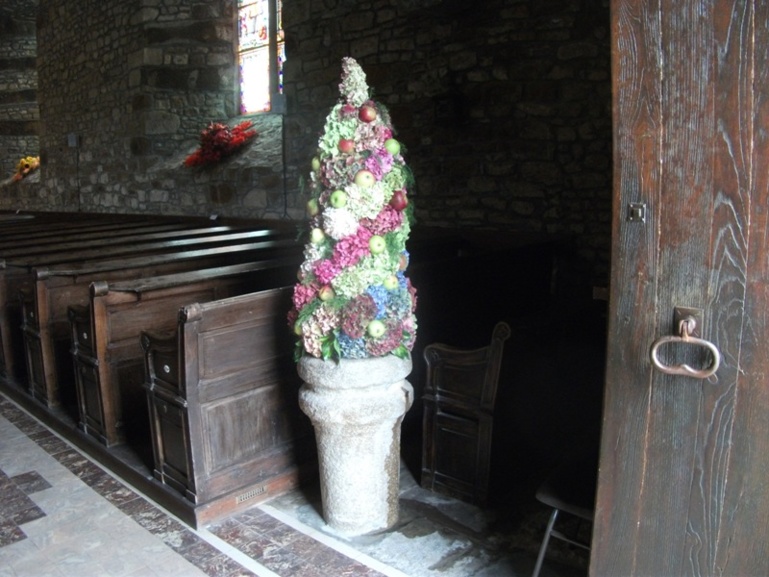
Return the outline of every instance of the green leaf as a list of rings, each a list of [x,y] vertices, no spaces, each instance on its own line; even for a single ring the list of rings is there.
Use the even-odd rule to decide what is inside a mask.
[[[392,354],[399,358],[404,359],[404,360],[408,358],[409,354],[409,353],[408,349],[402,344],[392,351]]]

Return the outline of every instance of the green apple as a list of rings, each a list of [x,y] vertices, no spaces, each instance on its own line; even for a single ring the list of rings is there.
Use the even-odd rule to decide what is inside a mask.
[[[386,140],[384,144],[385,148],[388,152],[394,156],[400,152],[401,146],[398,140],[394,139],[395,138],[391,138]]]
[[[325,232],[320,228],[312,228],[310,235],[310,239],[313,244],[319,244],[323,242],[325,238]]]
[[[354,183],[362,188],[369,188],[373,186],[376,182],[376,178],[373,173],[367,170],[363,169],[357,172],[354,178]]]
[[[396,275],[392,275],[384,280],[383,285],[387,290],[396,290],[399,286],[399,280]]]
[[[311,167],[314,172],[316,172],[320,169],[321,165],[319,157],[316,156],[312,158],[311,163]]]
[[[308,201],[306,206],[307,212],[311,217],[316,216],[319,212],[319,208],[317,200],[313,198]]]
[[[295,335],[300,336],[303,334],[303,331],[301,323],[297,320],[294,324],[293,330]]]
[[[386,325],[381,321],[376,319],[369,322],[367,326],[367,334],[373,338],[378,338],[384,335],[386,331]]]
[[[347,195],[345,191],[340,189],[334,191],[330,196],[330,203],[332,207],[337,208],[341,208],[345,206],[347,202]]]
[[[325,302],[331,300],[336,296],[333,288],[329,285],[324,285],[319,291],[318,295],[321,301]]]
[[[377,254],[381,253],[385,250],[386,246],[386,241],[382,236],[378,235],[373,235],[369,241],[369,247],[372,254]]]

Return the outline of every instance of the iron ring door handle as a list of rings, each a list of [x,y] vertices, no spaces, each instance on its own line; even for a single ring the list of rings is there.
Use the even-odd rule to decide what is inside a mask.
[[[721,355],[717,347],[709,341],[689,335],[693,329],[693,319],[688,318],[681,321],[679,328],[680,336],[665,336],[660,338],[653,343],[650,351],[651,361],[656,369],[666,374],[688,376],[705,380],[715,374],[720,365]],[[710,351],[712,359],[710,366],[703,369],[696,369],[687,364],[673,365],[667,365],[660,361],[658,354],[660,347],[668,343],[680,343],[703,347]]]

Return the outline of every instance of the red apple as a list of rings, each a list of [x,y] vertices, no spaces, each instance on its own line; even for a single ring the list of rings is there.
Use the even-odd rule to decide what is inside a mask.
[[[354,152],[355,146],[354,140],[350,139],[340,139],[338,143],[338,148],[340,152],[345,153],[349,153]]]
[[[389,203],[392,208],[398,211],[403,211],[407,207],[409,202],[405,192],[403,189],[394,191]]]
[[[369,103],[366,103],[361,106],[359,110],[359,119],[364,122],[369,123],[373,121],[377,118],[377,111],[374,105]]]

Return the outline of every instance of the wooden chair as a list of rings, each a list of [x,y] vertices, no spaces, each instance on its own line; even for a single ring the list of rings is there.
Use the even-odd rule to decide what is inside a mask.
[[[488,496],[493,416],[504,343],[511,335],[510,326],[500,321],[493,330],[491,344],[471,351],[442,344],[431,344],[425,347],[424,355],[427,365],[423,422],[423,450],[421,484],[423,488],[446,494],[479,506],[485,506]]]
[[[590,550],[589,538],[580,538],[579,524],[571,535],[555,527],[560,512],[564,512],[575,517],[580,521],[585,521],[592,524],[594,517],[595,499],[598,465],[598,444],[594,446],[582,448],[561,462],[548,476],[538,488],[536,498],[553,509],[550,515],[532,576],[538,577],[551,537],[564,541],[574,546]]]

